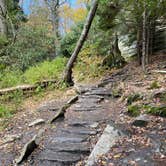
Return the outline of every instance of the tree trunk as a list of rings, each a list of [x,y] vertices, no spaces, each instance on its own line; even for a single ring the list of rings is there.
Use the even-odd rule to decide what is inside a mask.
[[[59,37],[60,39],[59,26],[59,10],[60,4],[59,0],[45,0],[45,2],[50,11],[51,19],[52,28],[53,34],[55,38],[54,43],[55,53],[55,57],[59,54],[60,50],[60,42]]]
[[[139,65],[141,65],[142,51],[142,21],[138,24],[137,31],[137,53],[138,61]]]
[[[150,37],[150,25],[149,18],[147,19],[146,28],[146,58],[145,59],[146,63],[145,61],[146,65],[149,63],[149,51]]]
[[[6,18],[6,9],[7,11],[6,7],[5,0],[0,0],[0,35],[6,36],[7,35],[7,31]]]
[[[155,20],[153,20],[151,21],[150,34],[150,42],[149,55],[152,56],[153,52],[154,39],[155,35]]]
[[[145,71],[146,59],[146,6],[145,6],[143,14],[143,24],[142,39],[142,65],[143,71]]]
[[[79,53],[81,49],[82,48],[87,36],[89,31],[94,17],[98,6],[98,0],[94,0],[91,8],[88,15],[85,23],[84,26],[82,33],[78,41],[74,51],[67,64],[64,74],[63,81],[67,83],[69,85],[73,85],[74,83],[72,77],[72,69]]]

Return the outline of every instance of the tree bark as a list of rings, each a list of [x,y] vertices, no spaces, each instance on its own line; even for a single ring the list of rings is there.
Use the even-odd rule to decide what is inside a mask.
[[[149,55],[152,56],[153,52],[154,39],[155,35],[155,20],[153,20],[151,21],[150,32],[150,42]]]
[[[142,40],[142,67],[143,71],[145,71],[146,59],[146,6],[145,6],[143,14],[143,25]]]
[[[72,69],[74,65],[74,61],[75,62],[80,51],[83,46],[84,43],[86,39],[91,26],[93,20],[98,6],[98,0],[94,0],[91,8],[88,15],[85,23],[84,26],[82,33],[78,41],[74,51],[68,62],[64,73],[63,80],[63,81],[69,85],[73,85],[74,83],[72,77]]]
[[[6,14],[7,8],[6,7],[5,0],[0,0],[0,35],[6,36],[7,35],[7,31],[6,18]]]
[[[59,10],[60,4],[59,0],[50,0],[52,1],[45,0],[45,2],[50,11],[51,19],[52,28],[53,34],[55,38],[54,42],[55,46],[55,57],[59,54],[60,50],[60,42],[59,37],[60,39],[59,28]]]
[[[150,26],[149,17],[146,22],[147,22],[146,25],[146,53],[145,64],[147,65],[149,62],[149,51],[150,37]]]
[[[137,56],[139,65],[141,65],[142,51],[142,21],[138,24],[137,31]]]

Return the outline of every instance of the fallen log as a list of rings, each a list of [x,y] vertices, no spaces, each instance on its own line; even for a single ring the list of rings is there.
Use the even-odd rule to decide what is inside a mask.
[[[22,91],[23,93],[26,92],[31,91],[35,91],[38,87],[45,88],[49,86],[50,84],[54,84],[57,83],[57,80],[44,80],[40,82],[37,82],[33,85],[19,85],[15,87],[8,88],[2,89],[0,89],[0,94],[1,96],[7,94],[12,93],[18,91]]]
[[[152,70],[152,72],[164,74],[166,74],[166,71],[164,70]]]

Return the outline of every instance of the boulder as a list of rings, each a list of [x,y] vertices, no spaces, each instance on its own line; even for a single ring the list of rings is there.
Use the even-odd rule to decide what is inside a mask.
[[[136,126],[137,127],[146,127],[151,120],[148,115],[141,115],[135,119],[132,123],[132,125]]]

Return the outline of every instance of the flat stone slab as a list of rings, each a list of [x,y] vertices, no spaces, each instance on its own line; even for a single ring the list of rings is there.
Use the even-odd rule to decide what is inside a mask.
[[[30,165],[32,166],[66,166],[68,165],[60,162],[45,160],[38,160],[40,161],[35,161],[35,162]]]
[[[90,96],[84,97],[81,97],[77,103],[92,103],[90,104],[94,103],[92,104],[100,103],[104,98],[103,97],[99,98],[95,98],[91,97],[94,95]]]
[[[50,150],[56,151],[59,152],[65,152],[78,153],[82,154],[85,153],[89,153],[90,151],[89,145],[86,141],[85,143],[60,143],[62,144],[57,143],[53,144],[49,144],[47,148]]]
[[[54,100],[46,102],[39,106],[40,107],[36,110],[39,111],[56,111],[60,109],[61,105],[62,105],[66,102],[64,101],[59,101]]]
[[[111,96],[112,95],[111,90],[103,88],[99,88],[94,90],[93,90],[86,93],[84,94],[87,95],[93,95],[106,96]]]
[[[67,133],[62,134],[60,133],[54,137],[51,141],[50,143],[67,143],[65,142],[72,143],[78,143],[86,141],[86,140],[88,136],[89,135],[85,135],[71,134],[69,133],[65,134]]]
[[[64,131],[68,133],[78,134],[85,135],[93,135],[97,134],[97,131],[96,130],[83,127],[69,127],[67,128],[63,128],[62,131]]]
[[[78,104],[74,105],[71,109],[73,109],[75,111],[81,111],[79,112],[86,111],[95,111],[103,108],[102,107],[101,105],[90,104],[86,103],[87,104],[82,103],[84,104]]]
[[[32,122],[27,126],[31,127],[45,123],[45,120],[43,119],[36,119],[36,120]]]
[[[81,158],[80,154],[73,153],[63,152],[57,152],[50,150],[46,149],[48,150],[45,150],[40,153],[38,158],[41,160],[46,160],[51,161],[58,162],[66,164],[70,164],[69,165],[73,163],[78,162]]]
[[[120,135],[119,131],[114,128],[113,126],[109,125],[108,124],[104,131],[102,135],[99,140],[95,146],[88,159],[86,163],[86,166],[93,166],[98,159],[98,157],[102,155],[107,153],[117,140],[120,136]]]

